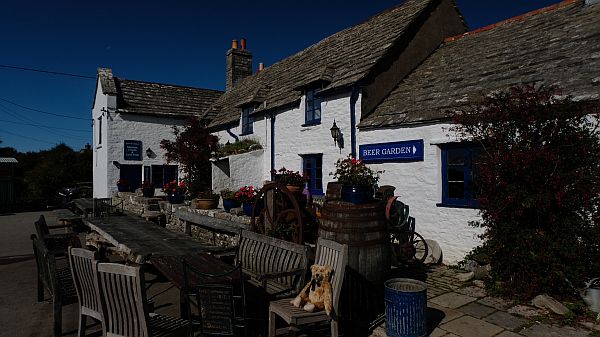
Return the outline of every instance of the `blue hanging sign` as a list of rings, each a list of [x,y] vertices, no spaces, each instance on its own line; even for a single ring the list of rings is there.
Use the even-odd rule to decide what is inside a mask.
[[[414,140],[396,142],[359,145],[359,156],[361,160],[367,163],[372,162],[383,162],[406,161],[424,161],[424,143],[422,139]]]
[[[124,160],[130,160],[141,161],[142,159],[142,141],[134,140],[124,140]]]

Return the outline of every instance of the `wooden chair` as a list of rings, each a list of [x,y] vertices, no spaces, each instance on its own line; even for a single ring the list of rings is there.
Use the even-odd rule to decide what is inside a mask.
[[[77,302],[77,297],[70,271],[68,264],[64,263],[63,264],[57,263],[56,256],[57,253],[48,249],[42,240],[38,239],[36,235],[32,233],[31,237],[37,266],[37,301],[41,303],[44,299],[44,293],[45,289],[49,292],[53,304],[54,332],[54,336],[62,336],[62,306]],[[64,258],[61,262],[65,262]]]
[[[79,314],[78,337],[85,337],[86,321],[87,316],[91,317],[102,322],[102,315],[100,302],[98,298],[96,287],[94,280],[94,263],[97,259],[96,253],[87,249],[70,247],[69,252],[69,263],[71,268],[73,279],[79,302]]]
[[[336,242],[319,238],[317,243],[315,264],[331,266],[333,270],[332,279],[333,313],[331,318],[323,311],[319,311],[310,313],[303,310],[303,308],[297,308],[291,305],[289,298],[270,302],[269,311],[269,337],[274,337],[277,335],[276,324],[276,317],[279,316],[289,325],[285,332],[290,331],[294,333],[298,330],[300,326],[322,322],[330,322],[331,336],[338,337],[338,320],[337,316],[339,307],[339,299],[348,258],[348,246],[340,244]]]
[[[66,255],[69,246],[82,247],[79,239],[75,233],[50,233],[50,229],[63,228],[72,226],[59,225],[55,226],[49,226],[46,221],[44,216],[40,215],[39,219],[34,223],[38,239],[42,240],[47,248],[59,256],[62,255]]]
[[[186,314],[189,320],[190,328],[190,336],[203,336],[247,336],[246,313],[246,296],[242,270],[240,265],[235,266],[231,270],[217,274],[207,273],[197,270],[183,259],[184,281],[184,298],[186,306]]]
[[[113,263],[103,263],[93,262],[96,270],[94,275],[102,310],[102,321],[104,336],[113,337],[184,336],[189,333],[188,321],[167,316],[149,313],[147,305],[143,274],[139,266],[129,266]]]

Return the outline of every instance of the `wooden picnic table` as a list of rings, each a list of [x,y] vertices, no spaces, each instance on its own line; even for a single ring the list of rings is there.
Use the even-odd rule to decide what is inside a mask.
[[[93,213],[94,203],[93,198],[77,198],[72,201],[72,203],[75,209],[85,217],[89,214]]]
[[[220,251],[224,247],[218,247],[202,243],[195,240],[183,233],[170,230],[159,226],[152,222],[140,218],[123,215],[124,216],[113,216],[101,218],[87,218],[83,219],[84,223],[92,230],[98,233],[102,238],[115,247],[117,251],[124,254],[131,261],[140,264],[148,261],[151,256],[177,256],[201,252],[216,251]]]

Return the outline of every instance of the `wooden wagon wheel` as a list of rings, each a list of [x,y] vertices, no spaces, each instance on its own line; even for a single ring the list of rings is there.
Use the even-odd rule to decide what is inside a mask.
[[[251,230],[263,234],[269,234],[269,231],[278,229],[278,227],[283,226],[291,228],[292,237],[292,241],[296,243],[303,243],[303,225],[302,214],[298,203],[295,196],[283,185],[274,181],[265,185],[258,193],[256,201],[254,205],[251,220]],[[263,205],[261,210],[261,206],[257,207],[257,205]]]

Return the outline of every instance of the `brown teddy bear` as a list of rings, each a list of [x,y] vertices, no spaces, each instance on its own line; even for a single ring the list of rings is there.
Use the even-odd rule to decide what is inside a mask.
[[[332,289],[330,281],[332,273],[332,269],[330,266],[312,265],[311,268],[311,280],[290,303],[299,309],[302,305],[305,311],[310,312],[317,310],[324,310],[329,317],[332,313]]]

